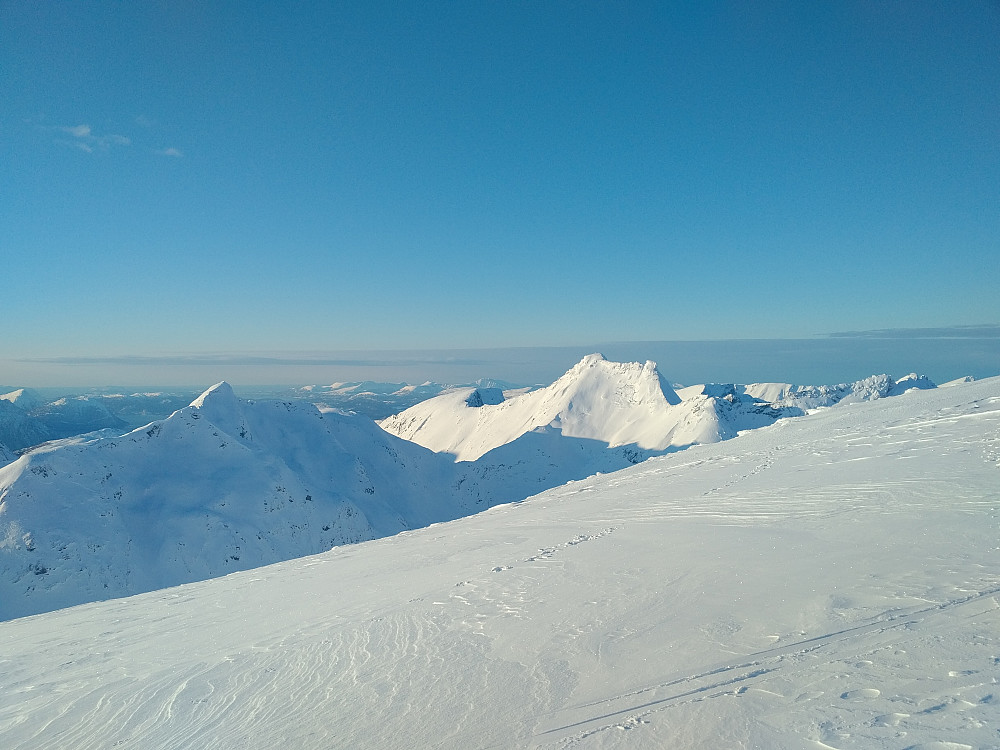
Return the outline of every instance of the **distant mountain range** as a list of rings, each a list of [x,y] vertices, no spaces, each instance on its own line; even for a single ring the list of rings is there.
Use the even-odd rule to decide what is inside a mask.
[[[631,445],[648,452],[662,452],[698,443],[709,443],[733,437],[740,431],[764,426],[784,417],[803,415],[807,409],[885,397],[913,388],[934,388],[932,381],[914,374],[897,381],[883,374],[856,383],[833,386],[795,386],[788,384],[756,384],[744,386],[710,384],[675,390],[650,361],[644,364],[608,362],[599,354],[588,355],[552,385],[510,398],[494,389],[472,388],[457,389],[423,402],[380,422],[384,430],[434,450],[453,454],[459,461],[472,461],[535,430],[558,430],[561,436],[597,440],[611,447]]]
[[[784,384],[710,385],[674,389],[651,363],[615,363],[590,354],[550,386],[531,391],[505,389],[495,382],[446,391],[378,424],[365,416],[301,401],[239,399],[227,383],[218,384],[175,412],[122,435],[121,418],[109,410],[91,409],[90,399],[42,405],[27,392],[0,399],[9,429],[21,442],[34,440],[31,424],[89,427],[87,435],[52,439],[16,457],[7,449],[0,456],[0,542],[0,620],[205,579],[457,518],[601,472],[610,472],[695,443],[715,442],[818,406],[878,398],[934,384],[915,375],[898,381],[882,376],[843,386],[804,388]],[[370,383],[345,386],[353,395],[377,392]],[[133,415],[144,400],[133,401]]]

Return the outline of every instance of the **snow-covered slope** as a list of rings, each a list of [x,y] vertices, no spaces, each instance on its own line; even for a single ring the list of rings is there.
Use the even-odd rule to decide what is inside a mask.
[[[0,618],[15,617],[92,600],[126,595],[225,574],[328,549],[334,545],[374,538],[470,513],[478,507],[473,499],[464,505],[454,487],[454,466],[444,458],[387,434],[364,416],[320,413],[309,404],[240,401],[223,382],[168,418],[122,436],[52,441],[0,469]]]
[[[1000,656],[1000,379],[993,378],[778,422],[723,443],[698,446],[460,520],[219,579],[0,624],[0,746],[15,750],[210,748],[217,750],[364,748],[721,748],[879,750],[996,748],[1000,742],[998,663]]]
[[[663,451],[693,443],[712,442],[734,435],[737,431],[771,423],[782,414],[766,405],[726,398],[731,392],[708,392],[682,402],[654,363],[619,363],[606,361],[600,354],[588,355],[552,385],[498,402],[482,399],[482,389],[458,389],[421,403],[379,423],[389,432],[437,451],[454,454],[458,461],[471,461],[538,428],[558,429],[564,437],[601,441],[611,447],[630,446],[649,451]]]

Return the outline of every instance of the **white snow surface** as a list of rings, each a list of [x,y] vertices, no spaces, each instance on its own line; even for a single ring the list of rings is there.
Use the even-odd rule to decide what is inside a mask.
[[[744,403],[732,398],[721,404],[727,393],[702,394],[683,401],[653,364],[607,362],[601,354],[588,355],[551,385],[502,400],[477,398],[475,388],[456,389],[418,404],[379,423],[386,431],[436,451],[453,454],[458,461],[471,461],[538,428],[558,430],[563,436],[601,441],[612,448],[629,444],[648,451],[662,451],[695,443],[712,442],[730,437],[740,430],[769,424],[783,414],[756,404]]]
[[[723,443],[697,446],[454,521],[226,577],[0,623],[0,746],[13,749],[168,748],[664,748],[957,749],[1000,748],[1000,379],[993,378],[778,422]]]

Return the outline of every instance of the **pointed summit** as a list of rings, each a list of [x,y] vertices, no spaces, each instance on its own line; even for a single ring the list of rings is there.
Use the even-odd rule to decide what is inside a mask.
[[[206,390],[190,404],[192,407],[203,408],[209,405],[215,405],[223,402],[228,403],[238,403],[238,399],[229,383],[225,381],[221,381]]]
[[[188,409],[194,412],[228,434],[244,436],[249,432],[246,425],[244,404],[235,394],[231,386],[227,382],[223,381],[208,389],[192,402]]]

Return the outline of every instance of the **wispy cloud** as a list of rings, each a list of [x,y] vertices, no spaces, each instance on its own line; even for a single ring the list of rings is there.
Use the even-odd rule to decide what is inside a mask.
[[[153,153],[159,154],[158,155],[176,158],[180,158],[184,156],[183,152],[181,150],[174,147],[168,147],[168,148],[157,150]]]
[[[58,143],[74,147],[91,154],[96,150],[106,150],[113,146],[131,146],[131,140],[126,136],[114,133],[96,135],[87,123],[73,126],[62,126],[54,129],[71,136],[73,140],[56,139]]]
[[[839,332],[826,335],[831,338],[895,339],[993,339],[1000,338],[1000,325],[990,324],[974,325],[928,328],[902,328]]]
[[[59,128],[62,131],[78,138],[87,138],[91,136],[92,132],[90,126],[85,124],[83,124],[76,126],[68,126]]]

